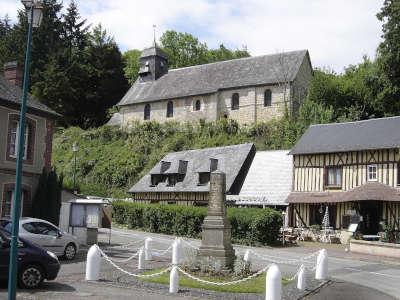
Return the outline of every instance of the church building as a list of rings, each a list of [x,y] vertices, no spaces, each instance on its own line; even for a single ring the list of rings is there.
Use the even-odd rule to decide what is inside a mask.
[[[313,73],[308,50],[303,50],[237,59],[168,70],[168,58],[165,52],[156,46],[144,50],[141,55],[140,62],[139,77],[118,104],[120,110],[118,123],[124,127],[128,126],[130,122],[154,120],[159,122],[172,121],[183,122],[214,121],[220,118],[228,118],[236,120],[241,125],[254,123],[260,121],[266,121],[283,116],[286,111],[291,114],[296,112],[306,97],[307,91]]]

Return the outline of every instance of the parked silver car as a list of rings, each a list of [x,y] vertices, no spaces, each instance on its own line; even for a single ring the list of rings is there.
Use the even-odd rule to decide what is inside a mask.
[[[40,219],[24,217],[20,219],[19,226],[19,236],[32,242],[40,246],[45,249],[54,253],[58,256],[63,257],[68,260],[74,259],[79,249],[79,244],[76,237],[68,233],[61,230],[50,222]],[[11,219],[0,219],[0,225],[8,231],[11,231]]]

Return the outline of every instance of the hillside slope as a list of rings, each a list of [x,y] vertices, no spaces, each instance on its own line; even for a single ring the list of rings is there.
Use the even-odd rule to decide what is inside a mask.
[[[71,127],[67,129],[59,129],[55,134],[53,146],[53,164],[59,173],[64,173],[64,186],[72,188],[74,168],[74,159],[72,148],[74,142],[78,143],[76,179],[81,192],[93,195],[120,197],[125,197],[127,189],[158,162],[167,152],[226,145],[250,142],[256,143],[257,150],[274,149],[288,149],[293,145],[298,135],[289,122],[284,120],[258,124],[239,128],[238,124],[234,121],[225,119],[217,122],[209,123],[200,122],[194,126],[190,124],[167,123],[162,125],[154,122],[147,122],[143,124],[134,124],[129,132],[123,132],[116,128],[104,126],[86,131],[76,127]]]

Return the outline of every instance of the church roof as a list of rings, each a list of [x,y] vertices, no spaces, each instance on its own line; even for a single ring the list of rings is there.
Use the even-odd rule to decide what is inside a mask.
[[[191,150],[169,153],[162,158],[152,169],[152,170],[139,180],[129,191],[130,193],[143,192],[208,192],[210,187],[209,184],[199,185],[199,174],[203,169],[203,165],[210,165],[210,158],[218,159],[217,169],[226,174],[226,191],[229,193],[241,188],[246,173],[253,158],[255,151],[255,147],[253,143],[242,144],[229,146],[210,148]],[[161,182],[155,186],[151,186],[151,175],[159,174],[160,175],[164,174],[179,173],[177,167],[181,164],[178,162],[185,162],[185,170],[184,181],[175,183],[175,186],[167,186],[165,182]]]
[[[311,125],[296,144],[290,153],[294,155],[302,154],[342,152],[364,150],[400,148],[400,116],[395,117],[380,118],[354,122],[323,124]]]
[[[153,81],[148,81],[144,82],[139,78],[125,95],[119,103],[120,106],[138,103],[150,102],[159,100],[176,98],[199,95],[210,94],[225,89],[235,88],[268,84],[275,84],[287,80],[292,81],[295,79],[301,65],[306,57],[309,61],[308,50],[295,51],[275,54],[229,60],[201,65],[169,70],[168,73]]]
[[[8,82],[3,75],[0,75],[0,99],[11,104],[17,105],[21,105],[22,93],[22,89],[18,86],[16,86]],[[27,103],[27,107],[34,110],[39,111],[43,113],[49,114],[55,117],[61,116],[45,105],[41,103],[32,96],[28,95]]]

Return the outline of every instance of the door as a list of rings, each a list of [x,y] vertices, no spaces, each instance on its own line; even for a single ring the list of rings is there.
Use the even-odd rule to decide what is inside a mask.
[[[360,204],[360,214],[363,219],[361,223],[361,227],[360,229],[363,234],[370,234],[375,235],[379,232],[380,228],[380,223],[382,215],[382,208],[383,210],[382,202],[378,201],[361,201]]]

